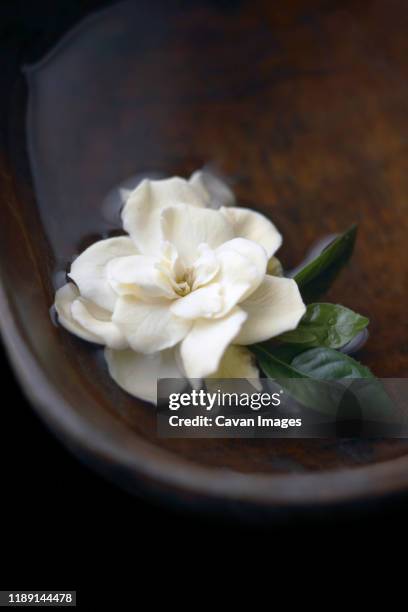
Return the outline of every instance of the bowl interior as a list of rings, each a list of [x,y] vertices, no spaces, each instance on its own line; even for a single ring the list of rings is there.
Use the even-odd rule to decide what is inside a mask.
[[[109,377],[100,351],[52,324],[49,312],[56,286],[60,286],[71,259],[96,239],[116,233],[120,226],[118,212],[101,205],[111,189],[131,176],[154,173],[185,176],[207,164],[230,179],[239,201],[265,213],[278,225],[285,239],[279,256],[287,268],[297,264],[314,240],[359,222],[359,238],[353,261],[327,296],[327,301],[339,302],[371,317],[371,337],[359,357],[380,377],[403,377],[407,369],[406,320],[408,258],[401,256],[407,233],[408,40],[401,14],[407,17],[408,9],[402,2],[371,3],[369,12],[361,2],[348,2],[344,8],[328,9],[319,2],[297,2],[277,9],[268,1],[252,3],[189,3],[181,10],[171,3],[121,3],[85,20],[38,63],[25,68],[29,96],[20,81],[14,92],[9,155],[10,169],[9,191],[14,193],[13,209],[6,210],[6,221],[2,228],[2,255],[14,264],[3,268],[5,286],[21,333],[43,372],[69,406],[95,428],[114,435],[126,427],[126,442],[117,434],[117,441],[137,455],[140,443],[150,443],[195,464],[254,474],[317,472],[390,460],[408,452],[403,440],[168,440],[156,438],[154,409],[121,391]]]

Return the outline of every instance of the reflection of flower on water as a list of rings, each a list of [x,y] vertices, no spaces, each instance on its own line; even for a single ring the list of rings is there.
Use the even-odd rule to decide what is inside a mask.
[[[163,180],[144,180],[132,191],[124,192],[125,205],[122,214],[123,226],[128,235],[102,240],[89,247],[72,264],[69,276],[71,281],[56,292],[55,305],[61,325],[79,337],[105,346],[105,355],[111,375],[120,386],[133,395],[155,402],[157,378],[207,378],[257,378],[259,374],[247,345],[266,340],[296,327],[306,309],[294,280],[281,277],[274,254],[281,244],[281,236],[272,223],[260,213],[234,206],[234,197],[228,187],[204,173],[196,171],[188,181],[177,177]]]

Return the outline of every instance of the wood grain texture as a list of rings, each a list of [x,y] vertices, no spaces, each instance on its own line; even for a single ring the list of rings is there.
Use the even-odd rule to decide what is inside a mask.
[[[286,268],[296,265],[316,239],[358,222],[360,229],[354,260],[327,296],[327,301],[339,302],[371,318],[371,338],[359,357],[380,377],[406,377],[408,362],[407,323],[408,139],[408,8],[402,0],[327,2],[314,0],[285,3],[258,2],[190,3],[181,9],[172,3],[124,3],[93,17],[74,31],[40,62],[25,69],[29,92],[20,76],[10,90],[7,135],[2,144],[0,254],[4,298],[14,329],[44,379],[60,406],[43,414],[70,444],[75,444],[60,416],[66,409],[85,434],[105,437],[139,459],[138,468],[126,474],[127,483],[147,478],[141,473],[148,462],[172,462],[185,474],[199,466],[211,466],[214,479],[220,478],[224,467],[239,473],[269,474],[266,487],[273,492],[277,474],[287,475],[286,490],[289,499],[298,483],[288,475],[314,473],[325,477],[316,488],[316,500],[330,487],[327,469],[390,464],[408,451],[405,441],[157,440],[154,411],[121,391],[109,378],[99,351],[51,324],[49,313],[55,288],[73,257],[89,243],[116,230],[117,219],[105,215],[100,204],[111,188],[131,175],[153,172],[184,176],[209,163],[230,180],[240,203],[255,207],[272,218],[285,236],[280,256]],[[39,389],[31,390],[36,404],[42,406]],[[16,347],[10,349],[21,369]],[[10,333],[7,342],[19,344]]]

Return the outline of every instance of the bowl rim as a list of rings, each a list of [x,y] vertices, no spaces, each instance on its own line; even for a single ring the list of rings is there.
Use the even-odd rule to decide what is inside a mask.
[[[137,439],[138,454],[118,445],[106,431],[96,431],[82,414],[76,411],[66,402],[53,383],[46,375],[22,337],[3,283],[0,278],[0,330],[5,348],[17,378],[28,400],[46,423],[69,448],[76,447],[86,454],[124,469],[132,475],[133,484],[145,480],[170,490],[176,498],[187,494],[192,498],[208,498],[212,500],[246,503],[271,507],[291,507],[324,506],[367,499],[399,492],[408,487],[408,455],[363,466],[312,472],[282,474],[244,473],[197,464],[170,451],[160,448],[133,432]],[[127,429],[123,422],[120,426]]]

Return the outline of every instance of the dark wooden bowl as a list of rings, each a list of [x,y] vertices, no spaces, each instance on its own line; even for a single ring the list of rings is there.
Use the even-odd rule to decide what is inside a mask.
[[[404,0],[327,2],[309,0],[285,3],[260,2],[184,3],[182,10],[171,2],[121,3],[85,20],[38,63],[28,66],[23,77],[13,65],[3,75],[9,86],[1,91],[4,103],[0,193],[1,315],[4,342],[21,383],[38,412],[66,444],[128,489],[168,498],[197,507],[228,512],[317,506],[373,497],[408,489],[408,446],[405,440],[164,440],[155,435],[155,410],[124,393],[109,377],[99,351],[52,324],[49,312],[55,289],[73,256],[94,240],[115,230],[116,222],[100,206],[109,189],[133,174],[156,172],[185,175],[210,162],[232,180],[240,203],[252,205],[273,218],[285,237],[280,256],[287,268],[297,264],[315,239],[358,222],[361,230],[354,260],[327,296],[371,317],[371,338],[359,357],[380,377],[405,377],[407,372],[408,98],[408,7]]]

